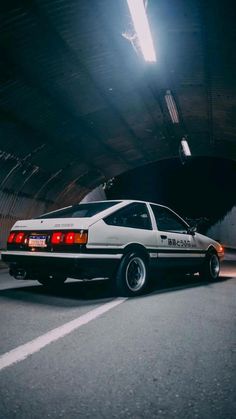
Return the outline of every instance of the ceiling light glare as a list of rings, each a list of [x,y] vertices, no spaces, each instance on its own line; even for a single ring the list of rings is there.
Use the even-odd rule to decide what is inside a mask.
[[[165,95],[165,99],[166,103],[169,113],[171,119],[173,124],[178,124],[179,122],[179,117],[178,112],[175,101],[172,95],[170,90],[167,90]]]
[[[188,142],[187,141],[184,137],[181,141],[181,142],[182,149],[184,156],[188,157],[191,156],[191,153]]]
[[[149,62],[156,62],[156,56],[150,29],[147,17],[143,0],[127,0],[128,5],[132,18],[134,26],[139,42],[143,55],[145,60]]]

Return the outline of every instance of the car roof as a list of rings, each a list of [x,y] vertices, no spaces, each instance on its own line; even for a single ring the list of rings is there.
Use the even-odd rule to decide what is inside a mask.
[[[142,200],[126,199],[108,199],[106,200],[93,201],[85,202],[80,202],[77,204],[74,205],[87,204],[99,203],[106,202],[111,202],[109,201],[120,203],[120,202],[131,203],[145,203],[163,206],[166,206],[155,202],[146,201]]]
[[[110,199],[106,200],[99,200],[95,201],[83,202],[76,203],[66,207],[59,208],[55,210],[42,214],[42,215],[45,219],[47,215],[51,216],[59,211],[68,209],[78,205],[95,204],[110,202],[114,202],[116,204],[112,207],[110,207],[99,212],[87,218],[93,218],[95,219],[100,218],[100,214],[102,213],[104,214],[109,213],[115,211],[120,208],[124,207],[125,203],[127,205],[133,203],[138,203],[149,204],[158,205],[164,207],[166,206],[162,205],[161,205],[157,203],[140,200],[126,199]],[[119,205],[118,209],[117,205]]]
[[[98,201],[82,202],[78,203],[81,204],[88,204],[104,202],[108,202],[110,201],[120,203],[128,203],[126,204],[135,203],[142,203],[146,204],[157,205],[162,207],[169,208],[168,206],[154,202],[141,200],[127,199],[110,199],[106,200]]]

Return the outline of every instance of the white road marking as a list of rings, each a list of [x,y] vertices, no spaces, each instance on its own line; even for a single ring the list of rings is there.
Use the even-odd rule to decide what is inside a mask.
[[[39,351],[46,346],[53,342],[54,342],[93,320],[115,307],[127,300],[127,298],[118,298],[108,303],[102,305],[75,319],[60,326],[33,340],[25,344],[21,345],[14,349],[0,356],[0,371],[5,368],[21,361],[22,361],[31,355]]]

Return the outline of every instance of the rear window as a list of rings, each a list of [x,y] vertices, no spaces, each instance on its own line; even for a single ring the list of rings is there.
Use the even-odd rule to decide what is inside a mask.
[[[80,204],[69,207],[45,214],[44,214],[36,219],[62,218],[86,218],[91,217],[119,203],[121,201],[110,201],[108,202],[102,202],[90,203]]]

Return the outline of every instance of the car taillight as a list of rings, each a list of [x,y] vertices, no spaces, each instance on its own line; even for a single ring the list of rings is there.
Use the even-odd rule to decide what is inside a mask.
[[[16,234],[15,232],[10,232],[10,234],[9,234],[7,242],[10,243],[12,243]]]
[[[65,243],[68,244],[73,244],[74,242],[75,237],[75,233],[73,232],[68,232],[67,234],[66,232],[65,239]]]
[[[77,233],[75,233],[74,239],[74,243],[77,244],[86,244],[88,240],[88,232],[86,231],[81,230],[81,232]]]
[[[18,232],[15,237],[14,240],[15,243],[19,243],[18,244],[23,242],[24,236],[25,234],[22,232]]]
[[[66,244],[70,245],[75,244],[85,244],[87,243],[88,235],[87,231],[81,230],[80,232],[76,232],[72,231],[68,232],[55,232],[52,234],[51,241],[52,244]]]
[[[52,234],[51,243],[54,244],[60,244],[62,241],[63,237],[63,233],[61,232],[55,232]]]

